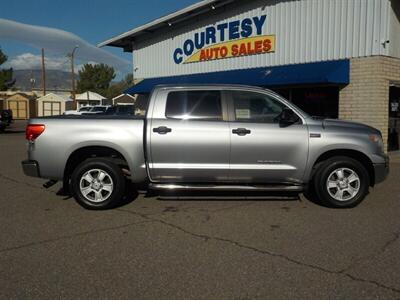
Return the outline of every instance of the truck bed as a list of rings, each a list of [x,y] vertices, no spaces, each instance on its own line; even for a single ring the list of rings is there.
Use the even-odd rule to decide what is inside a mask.
[[[30,120],[28,124],[41,124],[45,125],[45,130],[43,134],[36,139],[35,143],[29,145],[30,159],[38,162],[40,166],[41,177],[57,180],[61,180],[64,174],[64,170],[69,157],[78,149],[89,147],[106,147],[116,150],[123,156],[128,163],[131,170],[136,170],[132,179],[139,182],[147,177],[144,156],[144,128],[145,122],[144,117],[124,116],[89,115],[87,116],[58,116],[35,118]]]

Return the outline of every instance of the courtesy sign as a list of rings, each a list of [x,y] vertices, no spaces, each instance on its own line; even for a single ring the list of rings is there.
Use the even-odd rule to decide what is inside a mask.
[[[275,35],[262,35],[263,30],[266,20],[266,15],[265,15],[219,24],[205,28],[203,31],[195,33],[192,39],[187,39],[180,48],[175,49],[173,56],[175,64],[200,62],[228,58],[275,52]]]

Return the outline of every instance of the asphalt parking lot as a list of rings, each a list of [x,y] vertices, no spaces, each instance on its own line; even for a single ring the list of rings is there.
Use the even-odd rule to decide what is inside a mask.
[[[7,133],[0,136],[0,298],[120,298],[143,299],[283,299],[292,298],[341,299],[346,298],[381,299],[400,299],[400,159],[393,158],[389,180],[373,189],[367,199],[357,209],[339,210],[324,208],[303,198],[230,197],[202,200],[194,198],[163,199],[140,196],[129,204],[110,211],[95,212],[82,209],[70,198],[57,195],[59,184],[46,191],[42,186],[44,180],[24,177],[19,162],[26,157],[23,123],[18,123]]]

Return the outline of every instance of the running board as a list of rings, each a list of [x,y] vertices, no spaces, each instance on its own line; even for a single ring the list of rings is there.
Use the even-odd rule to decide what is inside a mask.
[[[163,190],[180,191],[184,190],[189,191],[193,190],[194,191],[255,191],[267,191],[271,192],[276,191],[284,191],[299,192],[303,191],[303,186],[299,185],[207,185],[195,184],[197,185],[189,184],[168,184],[154,183],[150,183],[149,188],[153,190]]]

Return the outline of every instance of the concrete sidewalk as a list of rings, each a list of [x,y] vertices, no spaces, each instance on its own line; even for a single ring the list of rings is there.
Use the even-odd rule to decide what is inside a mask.
[[[389,153],[390,161],[392,163],[400,163],[400,151],[396,151],[396,152]]]

